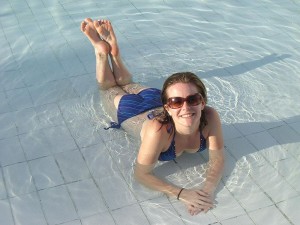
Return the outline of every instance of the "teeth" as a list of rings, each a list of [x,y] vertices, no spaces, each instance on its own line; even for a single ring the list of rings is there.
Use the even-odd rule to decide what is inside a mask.
[[[193,116],[193,114],[186,114],[184,115],[180,116],[184,118],[185,118]]]

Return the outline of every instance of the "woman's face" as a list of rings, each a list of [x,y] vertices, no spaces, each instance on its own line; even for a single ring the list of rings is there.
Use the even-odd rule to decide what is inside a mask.
[[[186,101],[183,103],[182,107],[176,109],[172,109],[167,103],[164,107],[172,118],[174,122],[176,127],[181,126],[188,128],[186,127],[194,127],[198,128],[200,123],[201,112],[204,108],[205,104],[203,100],[200,101],[202,102],[198,105],[193,106],[189,105]],[[199,93],[195,85],[191,83],[177,83],[168,87],[166,91],[167,96],[167,100],[168,99],[172,97],[180,97],[185,98],[194,94]]]

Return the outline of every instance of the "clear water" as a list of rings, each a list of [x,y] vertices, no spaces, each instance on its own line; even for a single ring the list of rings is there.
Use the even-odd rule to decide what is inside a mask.
[[[178,1],[156,0],[147,2],[138,0],[90,1],[54,1],[32,0],[23,1],[5,0],[1,3],[0,16],[1,20],[0,39],[1,46],[0,77],[0,224],[11,225],[23,224],[38,225],[49,224],[80,225],[103,224],[244,224],[298,224],[300,165],[299,149],[300,145],[300,105],[298,98],[300,87],[300,5],[298,1]],[[110,19],[114,25],[123,57],[135,80],[144,84],[160,88],[167,75],[180,71],[192,71],[203,79],[208,89],[209,104],[219,111],[223,124],[226,153],[226,169],[216,197],[217,207],[205,215],[189,216],[181,203],[140,186],[133,178],[133,167],[140,142],[120,130],[103,131],[109,120],[102,107],[101,100],[95,78],[95,62],[93,49],[79,29],[79,24],[85,17]],[[200,155],[184,155],[174,162],[156,165],[155,174],[180,186],[197,188],[204,182],[208,155],[204,153]]]

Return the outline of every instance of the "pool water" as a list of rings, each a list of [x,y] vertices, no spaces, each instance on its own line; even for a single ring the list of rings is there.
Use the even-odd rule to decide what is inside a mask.
[[[0,40],[1,45],[0,78],[0,225],[81,225],[168,224],[266,225],[299,225],[300,177],[300,104],[298,98],[300,90],[300,2],[291,0],[264,1],[209,1],[199,0],[185,1],[155,0],[146,2],[141,0],[85,1],[5,0],[1,3]],[[110,19],[113,24],[124,61],[137,82],[159,88],[167,76],[177,71],[192,71],[202,78],[208,89],[209,104],[219,111],[223,125],[226,159],[224,175],[216,193],[216,207],[206,214],[190,216],[181,202],[146,188],[137,183],[133,176],[133,169],[140,141],[131,137],[122,130],[104,130],[110,119],[102,107],[101,98],[95,78],[95,60],[93,48],[80,30],[80,23],[85,17]],[[204,153],[194,155],[184,154],[175,162],[159,163],[153,172],[157,175],[181,187],[198,188],[204,182],[208,155]]]

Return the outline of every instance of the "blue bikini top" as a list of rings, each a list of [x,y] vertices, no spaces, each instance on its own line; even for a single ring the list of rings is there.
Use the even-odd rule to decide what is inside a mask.
[[[175,145],[175,133],[174,133],[172,141],[167,151],[161,152],[158,159],[160,161],[167,161],[174,160],[176,158]],[[200,131],[200,147],[198,151],[196,152],[200,152],[206,149],[206,140]]]

